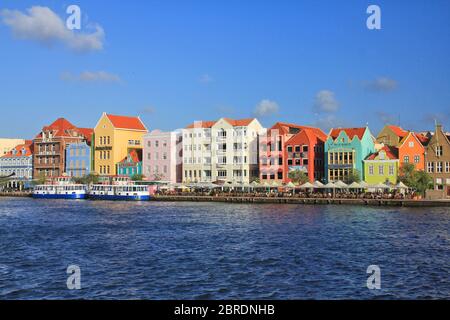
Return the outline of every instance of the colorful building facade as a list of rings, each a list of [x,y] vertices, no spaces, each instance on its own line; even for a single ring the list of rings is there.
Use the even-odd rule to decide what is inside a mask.
[[[215,182],[224,183],[228,182],[245,184],[253,181],[259,178],[258,155],[258,136],[264,129],[256,118],[233,120],[235,119],[223,118],[216,121],[199,121],[192,124],[182,130],[183,136],[183,182]]]
[[[33,178],[33,141],[25,141],[25,144],[20,144],[16,146],[6,154],[0,157],[0,176],[7,176],[14,175],[10,181],[8,182],[7,187],[17,189],[28,188],[31,186],[31,182]]]
[[[364,180],[369,184],[373,185],[381,183],[394,185],[398,183],[399,162],[398,153],[398,148],[389,146],[384,146],[382,149],[368,156],[364,161]]]
[[[82,141],[84,142],[68,144],[66,148],[66,174],[73,177],[83,177],[89,175],[91,171],[91,148],[87,141]]]
[[[4,138],[0,138],[0,157],[5,155],[11,151],[14,148],[19,145],[24,144],[27,142],[23,139],[18,139]]]
[[[435,130],[435,131],[425,148],[425,160],[426,172],[433,178],[433,192],[428,193],[433,197],[438,198],[450,198],[450,135],[447,135],[443,130],[441,125],[437,124]]]
[[[375,141],[368,127],[361,128],[337,128],[331,130],[325,143],[325,171],[326,181],[339,181],[348,182],[351,175],[356,171],[359,175],[361,180],[364,180],[364,173],[363,160],[367,158],[367,156],[375,152]]]
[[[94,130],[93,150],[94,154],[94,159],[93,168],[96,173],[103,176],[114,176],[118,174],[117,169],[117,164],[127,157],[133,149],[142,152],[143,144],[143,137],[148,131],[146,127],[139,117],[133,117],[113,115],[103,113]]]
[[[50,177],[57,177],[62,175],[65,173],[66,165],[66,149],[67,145],[81,143],[91,140],[92,129],[83,128],[79,128],[75,126],[67,120],[63,118],[60,118],[48,126],[43,127],[42,131],[35,137],[33,149],[34,151],[34,159],[33,163],[34,171],[34,178],[37,178],[41,176]]]
[[[142,169],[142,150],[140,150],[132,149],[127,156],[127,157],[117,164],[117,172],[119,176],[125,176],[132,177],[136,175],[141,175],[143,174]]]
[[[305,173],[311,181],[324,179],[324,143],[326,139],[326,135],[321,129],[310,127],[278,122],[265,133],[260,136],[259,160],[260,182],[275,183],[290,183],[289,172],[299,170]]]
[[[385,145],[397,147],[398,149],[398,154],[400,165],[404,163],[410,163],[414,165],[417,170],[425,170],[425,149],[424,145],[428,143],[429,138],[422,134],[404,130],[400,126],[386,125],[380,132],[377,137],[377,141]]]
[[[144,136],[143,169],[146,180],[153,181],[167,181],[173,183],[181,183],[182,181],[183,144],[181,130],[170,132],[163,132],[159,130],[155,130]]]

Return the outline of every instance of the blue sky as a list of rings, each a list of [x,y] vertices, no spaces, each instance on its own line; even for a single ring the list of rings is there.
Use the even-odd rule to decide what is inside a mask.
[[[307,125],[318,125],[327,130],[331,125],[364,126],[367,122],[374,134],[387,122],[401,125],[407,129],[422,130],[433,128],[433,119],[438,118],[450,131],[450,0],[419,1],[272,1],[266,0],[188,1],[23,1],[3,0],[0,5],[0,88],[0,137],[33,137],[42,127],[58,117],[65,117],[78,126],[93,127],[103,111],[127,115],[140,115],[150,129],[169,130],[185,126],[194,120],[212,120],[224,116],[236,118],[250,117],[256,114],[263,125],[270,126],[276,121],[287,121]],[[46,7],[65,21],[67,17],[66,8],[74,3],[82,9],[82,29],[75,34],[88,47],[81,50],[74,45],[69,31],[44,33],[43,28],[24,29],[18,16],[27,15],[33,18],[28,9],[34,6]],[[370,30],[366,27],[367,7],[376,3],[381,9],[381,30]],[[105,36],[94,37],[94,44],[85,40],[97,30],[99,25]],[[46,18],[39,26],[48,22]]]

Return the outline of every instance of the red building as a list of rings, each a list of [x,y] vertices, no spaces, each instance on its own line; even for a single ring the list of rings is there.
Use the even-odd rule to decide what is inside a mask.
[[[261,183],[268,182],[269,184],[275,181],[279,184],[284,183],[288,183],[291,181],[288,176],[290,171],[299,170],[308,175],[310,181],[321,180],[324,176],[324,143],[327,137],[323,131],[317,128],[286,123],[278,122],[268,130],[266,134],[260,137],[260,179]]]

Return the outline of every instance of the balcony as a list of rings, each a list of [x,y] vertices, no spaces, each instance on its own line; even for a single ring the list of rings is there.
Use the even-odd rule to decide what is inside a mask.
[[[141,141],[139,140],[128,140],[128,145],[131,146],[141,146]]]

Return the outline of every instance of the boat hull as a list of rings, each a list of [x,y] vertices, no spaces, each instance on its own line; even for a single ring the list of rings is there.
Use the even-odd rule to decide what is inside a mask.
[[[150,196],[148,195],[96,195],[90,194],[88,199],[95,200],[99,200],[120,201],[146,201],[150,200]]]
[[[75,200],[80,199],[86,199],[88,195],[84,194],[33,194],[32,197],[36,199],[71,199]]]

